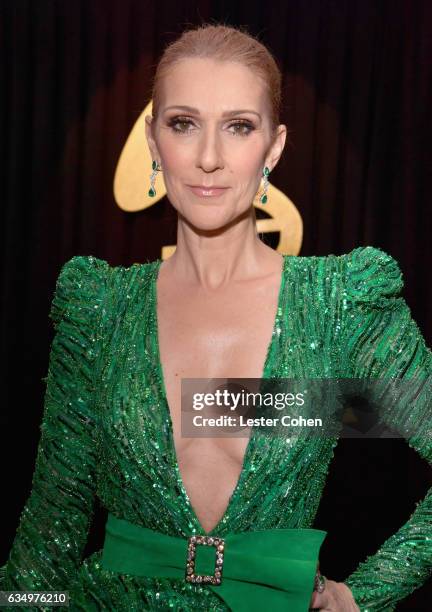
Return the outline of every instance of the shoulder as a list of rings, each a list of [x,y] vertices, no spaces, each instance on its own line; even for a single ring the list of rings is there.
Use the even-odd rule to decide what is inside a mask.
[[[366,246],[356,248],[342,256],[344,264],[344,286],[346,298],[351,301],[366,303],[370,302],[378,306],[386,306],[391,299],[399,296],[404,286],[403,275],[398,261],[388,253],[378,247]]]
[[[396,259],[378,247],[368,246],[362,246],[340,255],[330,254],[322,256],[289,256],[291,267],[295,274],[295,284],[317,292],[318,296],[325,301],[341,298],[349,302],[369,303],[375,305],[385,305],[389,304],[389,299],[399,295],[404,285],[403,277],[400,266]]]
[[[52,320],[56,328],[63,319],[68,315],[79,320],[95,312],[100,306],[106,284],[107,277],[110,267],[106,261],[90,255],[88,256],[74,256],[63,264],[57,278],[49,316]]]
[[[137,284],[137,279],[146,279],[157,264],[158,260],[141,263],[135,263],[128,267],[120,265],[112,267],[106,260],[90,255],[76,255],[64,263],[57,278],[51,308],[49,315],[56,327],[62,319],[68,316],[78,322],[93,320],[102,312],[108,317],[110,312],[118,307],[131,288]]]

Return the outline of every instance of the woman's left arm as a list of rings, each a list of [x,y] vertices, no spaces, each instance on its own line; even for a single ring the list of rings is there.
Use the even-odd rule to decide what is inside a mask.
[[[432,466],[432,352],[427,346],[406,302],[400,294],[403,287],[402,273],[396,260],[382,250],[372,247],[359,247],[344,257],[346,273],[342,303],[343,317],[341,347],[350,363],[350,373],[353,378],[376,377],[381,398],[392,398],[391,405],[386,400],[381,420],[402,434],[411,446]],[[432,487],[404,525],[381,546],[377,553],[367,558],[344,582],[350,589],[362,612],[377,610],[393,610],[396,603],[405,598],[429,578],[432,571]]]

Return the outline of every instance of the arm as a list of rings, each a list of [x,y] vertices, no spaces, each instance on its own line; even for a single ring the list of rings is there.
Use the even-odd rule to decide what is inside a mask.
[[[96,372],[101,342],[101,319],[108,263],[93,257],[77,256],[65,263],[58,277],[49,317],[53,320],[55,333],[51,347],[46,385],[41,433],[30,495],[23,510],[9,557],[0,574],[0,590],[69,590],[80,563],[93,511],[95,479],[96,445],[97,416],[93,404]]]
[[[380,378],[380,389],[386,388],[387,380],[382,383],[382,379],[399,379],[398,387],[402,392],[389,408],[383,410],[382,420],[405,436],[410,446],[432,465],[432,353],[427,347],[420,331],[405,301],[400,295],[403,285],[402,275],[397,261],[383,251],[370,247],[361,247],[347,254],[344,305],[345,318],[342,350],[346,351],[350,365],[350,376],[355,378],[372,377]],[[377,610],[393,610],[396,603],[407,596],[427,580],[432,570],[432,487],[404,525],[394,535],[387,539],[377,553],[367,558],[345,581],[362,611]]]

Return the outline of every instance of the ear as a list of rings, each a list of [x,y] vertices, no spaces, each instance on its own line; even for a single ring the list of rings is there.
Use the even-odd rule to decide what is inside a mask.
[[[154,117],[151,115],[145,115],[145,132],[152,159],[153,160],[160,160],[158,149],[153,134],[153,127],[152,125],[154,121]]]
[[[282,124],[278,126],[272,143],[270,147],[269,151],[266,157],[266,164],[272,171],[277,164],[282,154],[283,150],[285,146],[287,134],[287,127]]]

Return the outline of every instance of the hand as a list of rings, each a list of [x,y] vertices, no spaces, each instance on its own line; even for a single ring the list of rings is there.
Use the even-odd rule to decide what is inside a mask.
[[[325,589],[322,593],[314,592],[310,604],[310,608],[324,612],[360,612],[360,608],[356,604],[350,589],[342,582],[338,582],[326,579]]]

